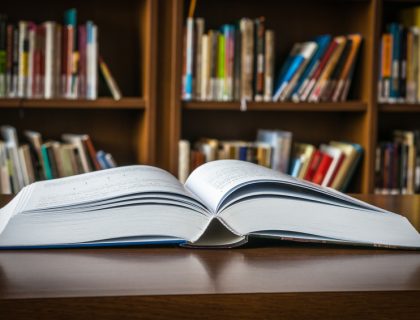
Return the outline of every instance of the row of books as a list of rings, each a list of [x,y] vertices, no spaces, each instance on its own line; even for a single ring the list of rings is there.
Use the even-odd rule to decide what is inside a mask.
[[[116,165],[112,155],[101,150],[97,152],[88,134],[63,134],[62,137],[63,142],[53,140],[43,141],[42,136],[39,132],[31,131],[24,131],[25,143],[19,145],[18,135],[16,129],[11,126],[0,126],[1,135],[3,140],[0,140],[0,193],[5,194],[16,193],[25,186],[33,182],[41,180],[63,177],[104,169],[115,167]]]
[[[77,25],[77,12],[74,8],[65,12],[63,25],[53,21],[47,21],[41,24],[37,24],[31,21],[20,21],[16,24],[8,22],[7,15],[0,14],[0,98],[39,98],[47,99],[58,98],[75,99],[79,98],[92,100],[97,98],[98,92],[98,65],[113,97],[120,100],[121,93],[106,64],[98,55],[98,28],[92,21],[88,21],[84,24]]]
[[[259,130],[256,141],[220,141],[216,139],[201,139],[191,146],[188,140],[179,141],[179,170],[178,175],[181,181],[185,181],[190,172],[202,164],[211,161],[221,159],[236,159],[250,162],[272,168],[297,178],[303,179],[327,187],[331,187],[338,190],[345,191],[349,184],[362,155],[363,150],[359,144],[332,141],[328,144],[321,144],[318,149],[312,144],[296,143],[292,144],[292,133],[283,131]]]
[[[375,193],[382,194],[409,194],[420,193],[420,130],[407,131],[399,130],[393,131],[393,137],[388,141],[384,141],[379,143],[376,149],[375,178]]]
[[[378,99],[380,102],[391,103],[402,102],[415,103],[420,101],[420,73],[419,69],[420,55],[420,28],[416,26],[405,28],[402,24],[396,23],[387,24],[387,32],[383,33],[381,39],[381,46],[380,59],[381,63],[378,86]]]
[[[274,53],[274,32],[266,29],[264,16],[256,19],[242,18],[237,25],[229,24],[222,25],[220,30],[210,30],[205,34],[205,20],[201,18],[195,18],[187,18],[184,39],[183,78],[183,100],[218,100],[222,101],[239,100],[271,100],[273,87]]]
[[[288,56],[281,69],[275,86],[273,100],[276,101],[285,101],[290,100],[297,102],[346,101],[348,96],[356,64],[358,53],[362,42],[362,38],[360,34],[351,34],[346,36],[341,36],[331,37],[331,35],[321,35],[316,37],[311,41],[300,43],[296,43],[292,48]]]
[[[296,102],[303,101],[317,102],[322,101],[346,101],[355,68],[357,55],[362,41],[361,35],[357,34],[333,37],[329,35],[320,35],[310,41],[295,43],[275,80],[274,70],[275,52],[275,35],[273,31],[266,28],[266,21],[263,16],[255,19],[243,18],[236,24],[226,24],[221,26],[219,30],[210,30],[205,34],[205,20],[200,18],[187,17],[184,39],[183,72],[183,85],[182,98],[186,100],[219,101],[242,101],[246,100],[265,101],[283,101],[292,100]]]
[[[395,103],[399,102],[414,103],[420,102],[420,7],[411,7],[400,11],[398,21],[387,24],[384,32],[381,37],[381,47],[379,55],[380,66],[379,70],[378,93],[378,101],[385,103]]]

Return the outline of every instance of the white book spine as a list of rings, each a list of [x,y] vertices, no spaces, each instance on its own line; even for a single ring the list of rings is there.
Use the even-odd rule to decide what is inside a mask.
[[[268,102],[272,100],[273,92],[273,83],[274,75],[273,77],[274,67],[274,31],[268,29],[265,34],[265,58],[264,81],[264,101]]]
[[[183,183],[185,183],[188,177],[190,169],[190,145],[189,141],[185,140],[180,140],[179,143],[179,151],[178,176],[179,180]]]
[[[192,17],[188,17],[187,20],[186,43],[186,60],[185,64],[186,68],[185,75],[185,79],[183,91],[183,100],[191,100],[193,97],[193,65],[194,47],[193,49],[194,41],[193,39],[194,35],[194,20]]]
[[[44,50],[45,54],[44,61],[45,70],[44,75],[44,99],[51,99],[53,96],[54,87],[53,89],[53,65],[54,61],[53,52],[54,22],[44,22],[45,38],[45,45]]]
[[[25,155],[24,153],[23,146],[21,146],[20,148],[19,146],[18,152],[19,160],[22,165],[22,167],[21,167],[24,184],[25,186],[29,184],[30,182],[29,175],[25,159]]]
[[[92,100],[97,99],[97,71],[98,59],[97,36],[97,26],[92,24],[93,23],[88,23],[87,28],[87,37],[88,41],[87,42],[87,99]]]
[[[27,43],[27,22],[23,21],[19,21],[19,25],[18,48],[18,52],[19,56],[18,61],[18,70],[17,95],[21,98],[25,97],[25,93],[27,74],[27,68],[28,58],[26,49]]]
[[[35,26],[31,25],[28,31],[29,52],[28,53],[28,74],[26,92],[26,97],[28,98],[32,98],[33,96],[33,92],[34,70],[34,63],[35,41],[35,36],[36,38],[35,30]]]

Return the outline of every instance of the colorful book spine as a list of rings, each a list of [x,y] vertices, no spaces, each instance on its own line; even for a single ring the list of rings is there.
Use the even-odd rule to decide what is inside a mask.
[[[201,42],[202,46],[202,61],[201,74],[201,78],[200,85],[201,83],[200,96],[200,100],[204,101],[208,99],[209,94],[210,80],[210,59],[211,55],[210,52],[209,37],[207,34],[203,34]]]
[[[86,66],[87,64],[87,87],[86,98],[90,100],[94,100],[97,98],[98,86],[98,52],[97,39],[98,31],[97,26],[90,21],[86,22],[87,42],[87,47],[86,51],[87,61]]]
[[[101,71],[103,76],[112,95],[114,100],[118,101],[122,98],[121,92],[107,65],[103,60],[102,57],[99,57],[99,62]]]
[[[274,70],[274,65],[275,61],[274,56],[274,50],[275,44],[274,35],[274,31],[270,30],[266,30],[265,35],[265,47],[264,51],[265,55],[264,68],[264,101],[268,102],[272,100],[273,92]]]
[[[399,78],[400,74],[401,54],[401,31],[402,27],[397,23],[391,23],[388,27],[388,31],[392,37],[392,67],[391,72],[390,93],[389,100],[396,102],[400,95],[400,83]]]
[[[186,55],[185,60],[186,58],[185,67],[186,67],[185,74],[183,94],[183,100],[191,100],[193,97],[193,64],[194,46],[193,48],[194,40],[193,42],[194,36],[194,19],[191,17],[187,18],[186,37]]]
[[[225,43],[226,39],[224,35],[220,33],[219,32],[218,39],[218,56],[217,79],[216,100],[223,100],[223,96],[225,91],[225,61],[226,63],[225,56]]]
[[[276,101],[280,99],[281,95],[286,88],[289,83],[294,75],[298,70],[301,65],[307,60],[311,58],[317,47],[316,43],[312,42],[303,43],[299,53],[292,58],[294,59],[290,62],[290,66],[287,70],[284,75],[279,81],[276,87],[275,93],[273,97],[273,101]]]
[[[28,23],[25,21],[20,21],[18,25],[18,75],[17,92],[17,96],[21,98],[25,97],[25,89],[27,84],[28,66]]]
[[[322,35],[315,38],[315,42],[318,44],[317,49],[298,82],[292,94],[292,99],[295,103],[300,101],[300,97],[303,93],[312,76],[317,68],[331,41],[331,35]]]
[[[255,65],[254,72],[254,101],[262,101],[264,96],[264,84],[265,62],[264,58],[265,52],[265,31],[266,33],[265,26],[265,17],[260,17],[255,20],[255,46],[254,67]]]

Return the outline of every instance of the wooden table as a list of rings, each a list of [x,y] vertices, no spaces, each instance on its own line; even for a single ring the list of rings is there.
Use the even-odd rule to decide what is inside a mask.
[[[261,241],[240,249],[224,250],[197,250],[172,247],[144,247],[134,248],[0,251],[0,319],[59,318],[79,319],[89,317],[93,319],[130,318],[237,319],[368,319],[420,319],[420,252],[321,245],[313,245],[274,241]],[[357,196],[363,200],[406,215],[419,230],[420,226],[420,196]],[[0,198],[3,204],[8,198]]]

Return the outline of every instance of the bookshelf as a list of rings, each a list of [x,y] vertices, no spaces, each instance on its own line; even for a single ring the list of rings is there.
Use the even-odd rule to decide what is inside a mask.
[[[59,140],[62,133],[86,133],[90,135],[97,149],[103,149],[111,153],[119,165],[139,163],[155,164],[155,124],[156,114],[155,99],[156,93],[155,84],[156,70],[155,66],[157,18],[157,1],[149,0],[129,0],[121,2],[92,0],[61,1],[45,0],[36,1],[20,0],[19,1],[3,3],[1,11],[7,14],[9,21],[27,20],[39,23],[49,20],[62,22],[64,11],[70,8],[77,8],[78,23],[83,23],[87,20],[93,20],[99,29],[99,51],[108,65],[124,97],[118,101],[113,100],[104,82],[100,79],[98,99],[94,100],[38,99],[0,99],[0,116],[2,124],[9,124],[16,127],[19,133],[28,128],[41,132],[44,138]]]
[[[378,59],[381,33],[385,24],[394,19],[399,10],[420,4],[419,0],[300,0],[296,1],[246,0],[198,0],[195,16],[205,18],[206,28],[215,28],[224,23],[233,22],[243,17],[266,16],[267,26],[276,32],[276,69],[285,58],[293,43],[310,39],[313,35],[328,33],[335,35],[358,32],[364,37],[355,72],[349,101],[337,103],[248,102],[246,111],[241,110],[240,102],[223,102],[181,101],[183,41],[183,28],[190,0],[126,0],[121,2],[93,0],[60,1],[46,0],[37,1],[21,0],[6,3],[1,7],[11,21],[23,19],[39,22],[50,20],[61,21],[65,9],[75,7],[78,11],[79,21],[92,20],[98,25],[100,50],[123,93],[123,100],[113,101],[102,82],[97,100],[55,100],[0,99],[0,115],[2,123],[14,125],[18,130],[27,129],[39,130],[47,138],[58,139],[62,132],[89,133],[96,145],[112,153],[119,164],[143,163],[161,166],[176,174],[178,167],[178,141],[182,138],[193,141],[201,137],[225,139],[254,139],[258,128],[291,130],[296,141],[317,144],[339,139],[358,143],[364,148],[364,156],[348,192],[355,193],[371,193],[374,189],[374,173],[375,149],[378,141],[393,129],[412,129],[420,127],[420,104],[384,104],[377,101]]]
[[[178,166],[178,142],[181,138],[193,141],[201,137],[251,140],[255,139],[257,129],[261,128],[289,130],[293,132],[295,141],[317,144],[339,139],[359,143],[366,150],[361,164],[349,191],[367,193],[373,191],[373,172],[376,131],[377,106],[376,101],[376,62],[379,27],[377,17],[380,7],[379,1],[310,1],[306,0],[277,2],[268,0],[254,1],[249,0],[211,1],[198,1],[195,16],[205,18],[206,28],[216,28],[224,23],[234,22],[243,17],[252,17],[265,16],[268,27],[275,31],[276,70],[285,58],[293,43],[306,40],[317,34],[330,33],[337,34],[360,33],[364,39],[354,77],[349,101],[337,103],[248,102],[246,111],[241,111],[240,102],[220,102],[182,101],[181,96],[182,79],[183,29],[189,5],[189,0],[175,0],[165,3],[167,9],[159,15],[166,27],[171,28],[170,37],[159,33],[160,45],[165,48],[161,68],[169,87],[161,86],[165,96],[158,101],[161,126],[159,163],[176,175]]]
[[[418,103],[413,104],[409,103],[397,102],[399,103],[382,103],[378,104],[378,141],[380,140],[389,139],[390,132],[395,129],[412,130],[420,128],[420,104]],[[381,14],[378,18],[378,23],[381,27],[381,32],[385,29],[386,23],[393,21],[399,21],[398,15],[402,9],[404,9],[420,5],[420,1],[410,0],[402,0],[398,1],[394,0],[386,0],[381,3]]]

